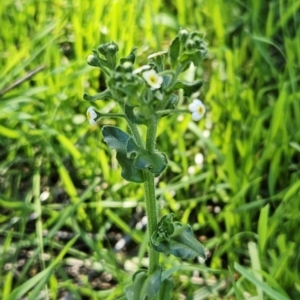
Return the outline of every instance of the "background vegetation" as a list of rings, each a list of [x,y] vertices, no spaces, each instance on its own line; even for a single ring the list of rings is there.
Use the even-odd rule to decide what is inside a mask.
[[[146,62],[147,55],[166,48],[181,26],[205,33],[210,52],[206,61],[198,70],[196,76],[205,79],[200,96],[208,110],[205,119],[195,124],[188,115],[165,117],[159,128],[158,147],[169,155],[170,166],[157,183],[157,194],[163,213],[174,212],[179,221],[192,223],[196,235],[210,251],[205,267],[197,261],[184,263],[173,257],[165,257],[163,265],[176,268],[174,299],[300,299],[300,216],[300,76],[300,0],[247,1],[201,0],[182,1],[116,0],[89,1],[85,0],[1,0],[0,9],[1,28],[0,43],[0,299],[118,299],[136,268],[146,265],[146,238],[142,187],[122,180],[115,160],[102,140],[99,127],[90,127],[84,115],[89,104],[81,99],[84,92],[94,94],[105,87],[100,72],[86,65],[86,57],[101,43],[113,40],[120,46],[120,56],[128,54],[133,46],[139,46],[137,66]],[[104,101],[96,104],[101,111],[117,110],[113,103]],[[30,77],[30,72],[37,68],[39,72]],[[114,123],[111,119],[101,123]]]

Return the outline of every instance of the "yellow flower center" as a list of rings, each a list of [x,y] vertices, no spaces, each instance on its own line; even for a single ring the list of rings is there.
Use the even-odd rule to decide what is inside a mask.
[[[201,106],[199,106],[198,109],[197,109],[199,114],[203,114],[203,107]]]
[[[90,112],[87,112],[87,117],[89,121],[91,118]]]
[[[150,82],[154,84],[158,83],[157,82],[157,76],[153,75],[149,77]]]

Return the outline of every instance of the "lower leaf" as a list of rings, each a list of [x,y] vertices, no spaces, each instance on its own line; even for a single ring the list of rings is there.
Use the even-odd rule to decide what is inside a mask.
[[[133,282],[125,288],[125,292],[127,299],[128,300],[150,300],[154,298],[155,296],[159,291],[161,284],[161,276],[162,270],[163,269],[159,268],[149,275],[148,276],[148,272],[144,270],[140,270],[136,272],[133,276]]]
[[[160,295],[159,299],[166,300],[171,300],[172,298],[172,292],[175,285],[173,279],[168,279],[170,278],[166,279],[162,282],[159,295]]]
[[[163,216],[158,225],[157,229],[151,237],[151,245],[155,251],[161,252],[167,255],[172,254],[175,256],[180,257],[186,259],[193,259],[199,256],[204,259],[206,259],[205,249],[203,245],[194,237],[193,231],[190,225],[183,225],[179,222],[173,222],[173,214]]]

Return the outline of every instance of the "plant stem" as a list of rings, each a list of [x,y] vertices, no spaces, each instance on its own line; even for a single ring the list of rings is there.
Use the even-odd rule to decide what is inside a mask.
[[[150,152],[151,153],[153,153],[155,149],[156,135],[157,128],[158,122],[157,118],[155,115],[149,123],[147,129],[146,146],[146,150]]]
[[[156,201],[155,192],[154,177],[153,173],[145,172],[145,177],[146,179],[144,185],[145,198],[146,206],[146,211],[148,219],[148,235],[150,241],[152,235],[156,229],[157,227],[157,212]],[[159,264],[159,253],[150,247],[149,252],[149,274],[153,273],[157,268]]]
[[[126,118],[128,125],[132,134],[134,138],[136,143],[137,143],[139,147],[144,148],[145,146],[138,129],[136,125],[137,124],[132,123],[128,118]]]
[[[158,219],[158,215],[156,203],[155,189],[154,174],[147,171],[144,171],[145,180],[144,185],[144,190],[146,209],[146,213],[148,220],[148,237],[150,241],[152,235],[157,228]],[[153,117],[147,128],[147,132],[146,143],[145,147],[148,152],[153,153],[155,149],[156,134],[158,121],[156,117]],[[150,247],[149,252],[149,274],[153,273],[159,266],[159,253]],[[131,123],[129,119],[128,121],[129,127],[135,139],[139,146],[144,148],[143,142],[135,124]],[[159,300],[159,296],[157,296],[152,300]]]
[[[157,228],[158,219],[158,215],[157,211],[155,191],[154,174],[146,171],[144,172],[145,178],[144,189],[145,193],[146,211],[148,219],[148,236],[150,241],[152,235]],[[155,147],[157,125],[158,121],[156,117],[153,117],[147,128],[146,146],[146,150],[153,154]],[[150,246],[149,253],[149,274],[155,271],[159,265],[159,253],[154,250]]]

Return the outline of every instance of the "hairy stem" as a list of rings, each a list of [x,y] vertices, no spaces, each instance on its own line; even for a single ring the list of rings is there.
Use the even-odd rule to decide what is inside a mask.
[[[147,215],[148,219],[148,235],[150,241],[152,235],[156,229],[157,227],[157,211],[155,193],[154,177],[153,173],[145,172],[145,176],[146,180],[144,184],[145,198]],[[153,273],[157,268],[159,264],[159,253],[154,250],[150,247],[149,252],[149,274]]]
[[[144,185],[144,191],[146,207],[146,214],[148,218],[148,237],[150,241],[152,235],[157,228],[158,219],[158,215],[156,203],[155,188],[154,178],[154,174],[147,171],[144,171],[145,180]],[[155,149],[156,133],[158,120],[155,116],[148,125],[147,130],[146,144],[145,146],[137,129],[136,125],[132,123],[128,120],[128,124],[133,135],[136,141],[140,147],[145,147],[147,151],[153,153]],[[153,273],[159,266],[159,253],[150,247],[149,252],[149,274]],[[155,296],[154,300],[159,300],[159,296]]]
[[[150,240],[152,235],[156,229],[158,224],[157,217],[158,213],[157,212],[156,200],[155,191],[154,174],[146,171],[144,173],[146,179],[144,184],[145,198],[146,206],[148,221],[148,235]],[[150,123],[147,128],[146,146],[146,150],[153,153],[155,149],[155,145],[157,125],[157,119],[154,117]],[[159,253],[154,250],[150,246],[149,253],[149,275],[156,270],[159,264]]]

